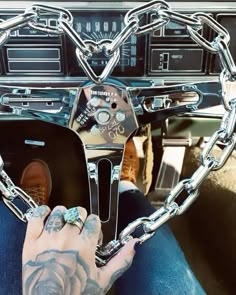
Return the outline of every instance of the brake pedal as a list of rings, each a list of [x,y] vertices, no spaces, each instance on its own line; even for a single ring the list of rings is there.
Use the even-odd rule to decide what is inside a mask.
[[[160,168],[158,173],[154,191],[149,194],[150,201],[154,206],[165,200],[166,196],[176,185],[179,181],[184,159],[186,148],[186,146],[165,146],[164,149]]]

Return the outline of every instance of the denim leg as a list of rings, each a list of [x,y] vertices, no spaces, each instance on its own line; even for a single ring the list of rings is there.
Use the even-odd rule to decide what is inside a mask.
[[[136,252],[133,263],[129,270],[115,283],[115,295],[128,295],[132,294],[139,295],[194,295],[199,295],[206,294],[192,272],[180,248],[168,226],[163,225],[156,233],[153,237],[141,245],[137,245],[135,248]],[[119,228],[120,231],[127,224],[134,219],[143,216],[148,216],[155,211],[155,210],[141,193],[137,191],[131,191],[120,194],[120,216],[121,218]]]
[[[26,228],[26,224],[19,220],[6,206],[1,200],[0,203],[0,294],[9,295],[18,295],[22,294],[22,286],[21,282],[22,274],[22,267],[21,263],[22,259],[22,251]]]
[[[168,295],[189,295],[194,294],[201,295],[205,293],[192,273],[175,239],[167,226],[162,226],[152,239],[137,247],[134,261],[130,269],[119,279],[115,285],[116,294],[127,295],[133,294],[138,295],[155,295],[159,294]],[[2,201],[0,201],[0,290],[0,294],[9,295],[21,295],[21,257],[26,225],[15,217]],[[129,191],[131,192],[122,193],[120,197],[120,211],[119,230],[123,229],[127,224],[136,218],[150,215],[155,210],[140,192],[136,191]]]

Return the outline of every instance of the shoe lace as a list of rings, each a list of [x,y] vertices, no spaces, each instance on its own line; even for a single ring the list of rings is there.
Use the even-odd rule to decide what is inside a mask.
[[[27,194],[31,196],[34,201],[39,205],[45,204],[46,195],[45,197],[45,195],[46,191],[44,186],[38,185],[34,185],[36,186],[28,187],[24,188],[24,190]]]
[[[124,160],[123,158],[122,173],[121,177],[122,176],[131,180],[132,182],[136,182],[136,172],[134,166],[135,168],[136,162],[136,157],[135,157],[132,155],[125,155]]]

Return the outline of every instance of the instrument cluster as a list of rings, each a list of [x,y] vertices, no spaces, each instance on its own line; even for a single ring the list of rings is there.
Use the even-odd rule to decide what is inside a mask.
[[[141,36],[132,35],[120,48],[120,59],[118,64],[112,72],[112,77],[136,78],[140,80],[142,78],[152,80],[165,78],[166,81],[175,82],[184,80],[218,76],[220,70],[218,58],[199,46],[189,37],[186,26],[177,21],[170,20],[163,28]],[[49,77],[55,77],[59,80],[73,81],[78,78],[87,79],[77,59],[74,45],[68,37],[40,32],[28,26],[11,31],[11,38],[0,50],[0,71],[2,80],[7,79],[13,80],[17,77]],[[73,16],[73,27],[84,41],[93,41],[98,42],[104,39],[114,40],[124,27],[124,17],[128,10],[144,2],[81,2],[52,2],[48,4],[68,9]],[[236,59],[236,38],[234,33],[236,21],[236,2],[229,7],[226,2],[216,2],[214,6],[212,2],[202,3],[200,8],[198,2],[170,2],[173,11],[190,16],[197,11],[207,13],[229,30],[231,37],[230,47],[233,58]],[[15,2],[7,8],[0,2],[0,20],[7,20],[23,12],[26,7],[31,5],[25,2],[25,7],[17,7],[23,2]],[[98,76],[109,61],[103,52],[88,58],[88,62]],[[40,18],[40,22],[51,27],[57,27],[57,17],[47,12]],[[214,37],[214,31],[206,23],[201,32],[202,36],[210,42]],[[143,13],[140,25],[151,22],[155,16],[152,12]]]
[[[97,42],[106,39],[114,40],[124,27],[124,13],[120,12],[108,12],[104,13],[98,12],[76,12],[71,14],[73,14],[74,20],[73,27],[83,40],[91,40]],[[120,48],[120,60],[113,73],[113,74],[122,76],[133,75],[139,76],[144,74],[145,46],[143,46],[145,42],[145,37],[138,37],[133,34],[125,42]],[[108,61],[108,57],[107,59],[102,52],[96,56],[88,60],[89,64],[96,70],[98,71],[104,68]],[[71,66],[70,68],[71,74],[83,75],[83,73],[76,63],[71,62]]]

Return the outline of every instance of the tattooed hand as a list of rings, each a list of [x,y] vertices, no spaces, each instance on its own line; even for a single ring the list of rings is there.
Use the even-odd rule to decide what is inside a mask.
[[[23,265],[23,295],[45,295],[50,294],[65,295],[82,294],[90,295],[105,294],[116,280],[128,269],[131,264],[135,252],[133,248],[136,240],[129,241],[118,254],[112,258],[106,266],[97,269],[95,262],[95,249],[101,235],[101,224],[98,216],[90,214],[87,218],[87,213],[85,209],[81,207],[77,207],[80,216],[84,223],[82,230],[77,226],[70,224],[64,222],[63,214],[67,208],[58,205],[51,213],[48,206],[39,206],[35,211],[31,219],[29,220],[23,250],[23,255],[22,259]]]

